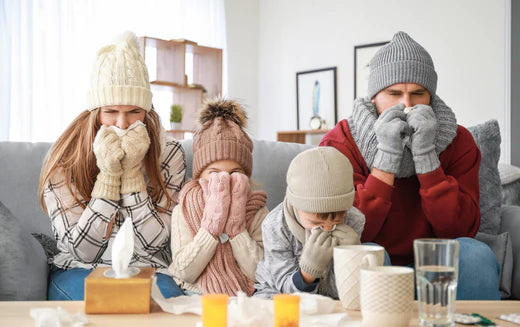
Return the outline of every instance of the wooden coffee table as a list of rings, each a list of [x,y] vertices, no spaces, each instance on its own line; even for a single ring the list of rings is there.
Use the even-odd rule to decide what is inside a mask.
[[[200,320],[200,316],[188,314],[178,316],[163,312],[156,304],[152,304],[152,314],[135,314],[113,315],[109,314],[95,315],[86,315],[89,322],[88,326],[115,326],[116,324],[127,327],[138,326],[152,326],[156,327],[167,326],[179,326],[177,327],[188,326],[193,327]],[[31,308],[51,307],[55,308],[59,306],[71,313],[84,312],[84,303],[81,301],[63,301],[19,302],[0,302],[0,326],[10,326],[17,327],[34,326],[34,322],[29,314]],[[519,327],[519,325],[497,319],[500,314],[520,313],[520,301],[457,301],[457,312],[462,313],[478,313],[492,320],[501,326],[508,327]],[[358,311],[347,311],[350,317],[356,320],[361,320],[361,313]],[[416,309],[414,318],[411,322],[410,327],[419,326]]]

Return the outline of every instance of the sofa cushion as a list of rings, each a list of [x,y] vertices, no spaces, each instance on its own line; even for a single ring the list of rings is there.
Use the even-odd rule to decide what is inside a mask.
[[[52,236],[51,226],[49,218],[40,206],[38,195],[38,183],[43,160],[52,143],[7,142],[0,142],[0,181],[2,181],[2,187],[0,187],[0,199],[20,222],[22,228],[28,233],[43,233]]]
[[[54,257],[56,255],[60,253],[60,251],[57,247],[57,241],[54,239],[43,233],[32,233],[33,236],[41,245],[42,246],[48,261],[50,265],[51,264]]]
[[[0,274],[1,278],[0,283],[0,300],[4,301],[13,300],[46,300],[47,296],[47,285],[48,267],[46,258],[43,250],[39,243],[27,232],[21,226],[21,222],[13,216],[11,212],[0,201]]]
[[[500,268],[500,273],[499,286],[502,299],[508,299],[511,295],[513,264],[513,251],[511,237],[507,231],[497,235],[493,235],[481,232],[476,235],[476,239],[487,244],[492,250],[496,258]]]
[[[480,201],[481,221],[479,231],[490,234],[497,234],[500,228],[500,219],[502,198],[500,177],[498,169],[498,163],[500,156],[500,144],[501,140],[499,126],[497,120],[491,120],[481,124],[468,128],[481,152],[482,159],[479,171]]]

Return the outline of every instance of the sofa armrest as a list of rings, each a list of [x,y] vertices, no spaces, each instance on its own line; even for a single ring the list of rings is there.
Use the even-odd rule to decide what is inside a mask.
[[[511,239],[513,251],[513,269],[512,276],[511,295],[511,299],[515,299],[520,300],[520,206],[513,206],[503,205],[501,208],[501,222],[500,233],[507,232],[509,233]]]

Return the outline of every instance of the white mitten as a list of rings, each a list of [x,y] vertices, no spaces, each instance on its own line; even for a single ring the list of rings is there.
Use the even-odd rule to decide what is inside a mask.
[[[122,165],[123,173],[121,177],[121,193],[124,194],[135,192],[140,192],[146,190],[146,184],[141,169],[145,155],[148,151],[150,144],[150,139],[146,128],[144,124],[139,124],[133,129],[129,130],[126,134],[121,137],[121,146],[124,152],[124,156],[122,160]]]
[[[111,129],[104,125],[103,125],[97,133],[93,145],[93,150],[96,157],[96,163],[100,171],[97,176],[96,182],[92,191],[91,196],[95,198],[102,198],[116,201],[120,200],[121,175],[123,174],[123,171],[121,163],[124,153],[121,147],[121,142],[117,134]]]

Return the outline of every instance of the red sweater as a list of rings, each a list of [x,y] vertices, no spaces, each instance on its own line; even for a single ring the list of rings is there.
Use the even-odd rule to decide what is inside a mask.
[[[346,120],[342,120],[321,139],[320,146],[333,146],[347,156],[353,166],[356,191],[354,205],[366,215],[366,222],[362,237],[362,242],[374,242],[385,247],[391,258],[393,264],[406,265],[413,262],[413,240],[419,238],[443,238],[474,237],[480,225],[479,186],[478,176],[481,157],[480,152],[468,130],[459,125],[453,142],[439,155],[441,166],[433,172],[405,178],[396,178],[393,186],[384,183],[371,174],[351,134]]]

